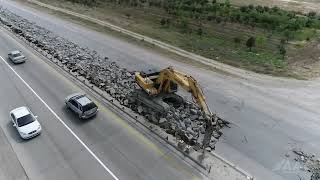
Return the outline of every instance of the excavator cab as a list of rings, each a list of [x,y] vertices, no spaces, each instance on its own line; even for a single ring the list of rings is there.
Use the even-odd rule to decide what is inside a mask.
[[[158,80],[161,75],[161,71],[154,69],[150,69],[134,73],[137,84],[142,88],[132,93],[130,102],[134,103],[139,106],[143,105],[153,112],[154,115],[158,118],[166,114],[169,110],[171,106],[177,108],[182,105],[184,101],[182,97],[176,94],[178,90],[178,84],[171,80],[169,88],[166,92],[157,92],[161,85]],[[167,82],[170,80],[165,80],[163,81]]]
[[[157,83],[157,79],[159,78],[160,74],[161,70],[160,72],[158,69],[147,69],[149,70],[144,70],[137,73],[136,74],[136,80],[141,88],[147,92],[147,93],[151,95],[156,94],[157,93],[152,93],[150,94],[150,91],[148,91],[152,88],[158,89],[160,85],[160,83]],[[178,84],[173,81],[170,80],[170,85],[167,93],[176,93],[178,90]],[[164,80],[167,81],[169,80]]]

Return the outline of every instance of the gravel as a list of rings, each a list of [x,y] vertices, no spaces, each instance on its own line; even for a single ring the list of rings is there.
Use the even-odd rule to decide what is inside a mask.
[[[300,150],[293,150],[293,151],[295,154],[296,155],[295,160],[299,162],[304,166],[299,169],[302,170],[306,170],[312,173],[311,178],[311,180],[320,180],[320,159],[316,159],[316,158],[315,154],[309,155],[311,154],[307,154]]]

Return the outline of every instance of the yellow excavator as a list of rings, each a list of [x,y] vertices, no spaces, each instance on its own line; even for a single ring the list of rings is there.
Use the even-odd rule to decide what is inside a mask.
[[[138,72],[135,73],[135,79],[138,84],[141,88],[141,90],[136,92],[134,97],[137,102],[142,104],[146,107],[150,108],[154,113],[159,115],[164,114],[168,111],[171,105],[178,107],[183,103],[183,98],[176,94],[178,89],[178,85],[184,89],[192,94],[193,99],[198,105],[202,111],[206,121],[207,127],[207,131],[205,135],[209,141],[213,130],[213,126],[217,123],[218,117],[211,112],[206,102],[204,94],[202,90],[196,80],[191,76],[185,74],[176,70],[172,67],[168,67],[160,71]]]

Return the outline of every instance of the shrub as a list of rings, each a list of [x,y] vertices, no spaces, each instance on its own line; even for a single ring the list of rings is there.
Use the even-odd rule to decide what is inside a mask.
[[[286,54],[286,50],[284,46],[285,45],[280,45],[279,48],[279,52],[282,56],[284,58]]]
[[[246,45],[249,49],[251,52],[252,50],[252,48],[256,46],[255,45],[256,39],[253,37],[251,37],[247,40]]]
[[[203,34],[203,30],[200,26],[197,31],[197,34],[200,36],[204,35]]]
[[[164,18],[162,18],[160,22],[160,23],[162,26],[166,25],[166,19]]]
[[[310,18],[315,18],[317,13],[313,11],[312,11],[310,12],[309,12],[307,16]]]

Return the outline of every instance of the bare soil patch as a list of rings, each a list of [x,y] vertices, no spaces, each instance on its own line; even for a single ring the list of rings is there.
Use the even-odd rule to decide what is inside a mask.
[[[316,0],[231,0],[232,4],[239,5],[246,5],[250,4],[268,6],[278,6],[284,9],[288,9],[291,10],[304,12],[306,13],[312,11],[319,12],[320,10],[320,1]],[[218,0],[221,1],[225,1],[223,0]]]

